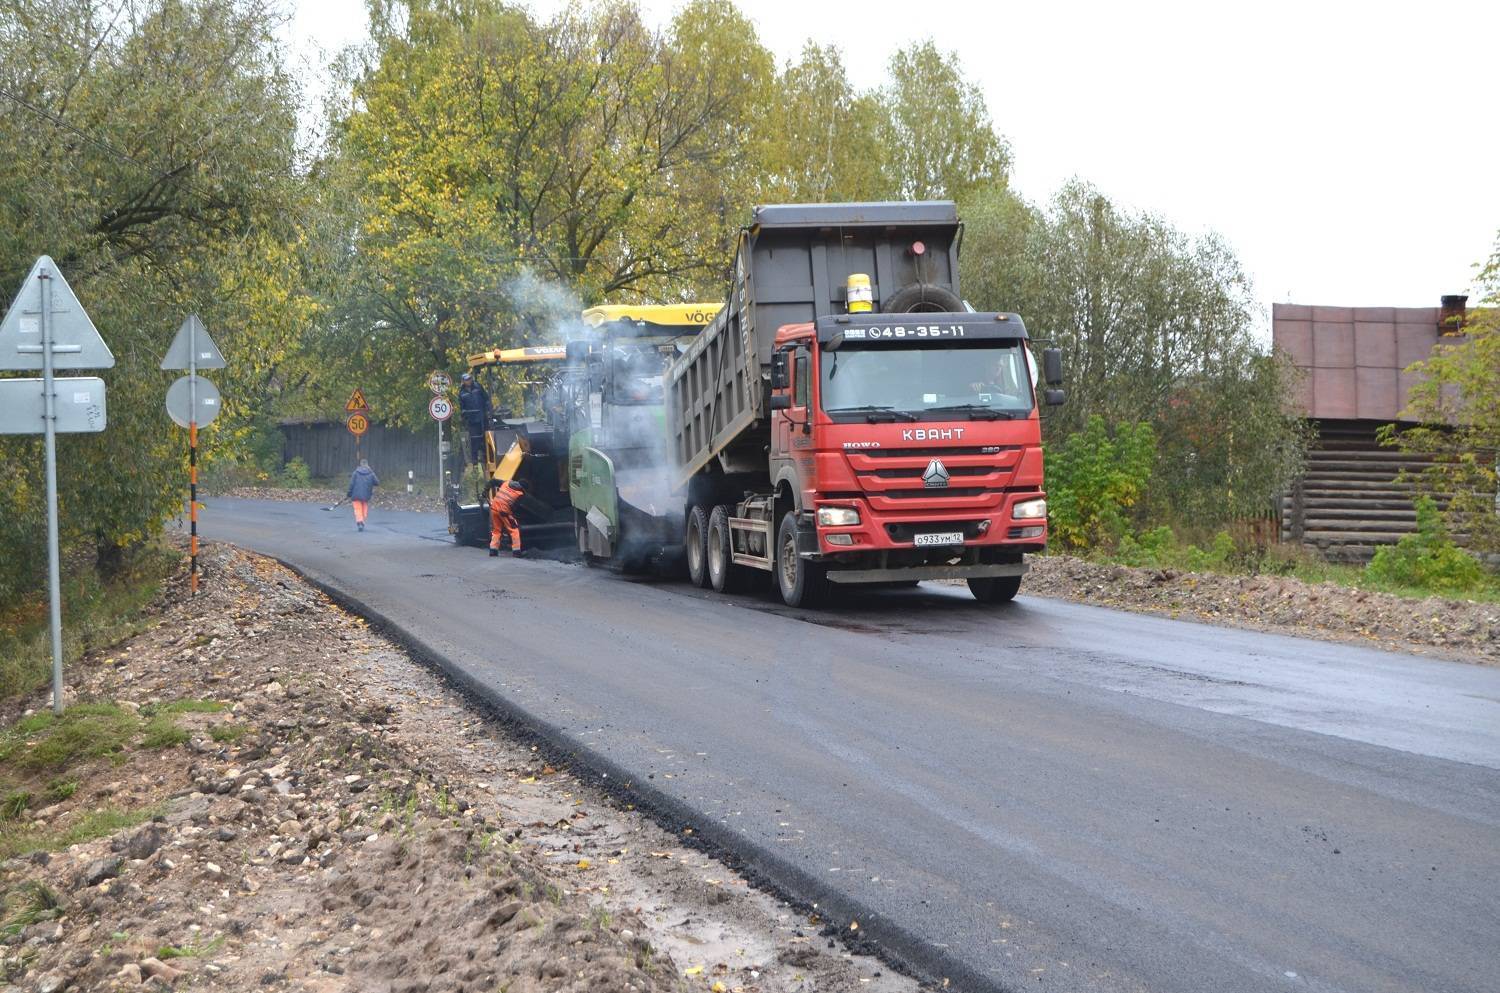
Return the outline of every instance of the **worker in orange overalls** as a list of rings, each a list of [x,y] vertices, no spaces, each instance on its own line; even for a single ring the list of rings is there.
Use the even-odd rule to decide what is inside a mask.
[[[509,534],[512,556],[520,556],[522,549],[520,528],[514,513],[515,506],[525,492],[525,483],[519,480],[510,480],[493,489],[490,500],[491,534],[488,553],[493,557],[499,554],[502,531]]]

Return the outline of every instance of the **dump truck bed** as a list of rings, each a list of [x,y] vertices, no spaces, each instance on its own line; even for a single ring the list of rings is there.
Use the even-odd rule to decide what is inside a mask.
[[[740,233],[728,299],[711,324],[665,372],[668,426],[678,487],[718,458],[728,470],[758,461],[763,469],[770,356],[778,328],[846,311],[846,280],[851,273],[869,274],[876,306],[916,282],[957,294],[960,228],[952,201],[766,205],[754,209],[752,224]]]

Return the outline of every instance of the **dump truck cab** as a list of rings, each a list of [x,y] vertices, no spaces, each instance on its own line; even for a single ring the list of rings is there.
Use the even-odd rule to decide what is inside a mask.
[[[1047,538],[1036,371],[1023,321],[1015,313],[847,314],[778,329],[771,367],[771,440],[769,463],[779,514],[794,512],[800,524],[796,556],[826,568],[829,581],[850,583],[952,578],[993,578],[1018,575],[1023,553],[1041,551]],[[766,520],[753,529],[747,520],[735,530],[760,533],[757,545],[772,538]],[[767,557],[785,560],[792,549],[767,549]]]

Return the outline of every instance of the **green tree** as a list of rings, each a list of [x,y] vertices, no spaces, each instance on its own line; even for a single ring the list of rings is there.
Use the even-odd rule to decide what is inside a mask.
[[[1191,239],[1154,215],[1124,213],[1093,187],[1074,182],[1043,209],[1028,205],[994,186],[974,193],[966,203],[967,233],[962,264],[965,293],[978,308],[1019,311],[1034,337],[1050,340],[1065,351],[1069,403],[1047,415],[1047,432],[1054,441],[1079,432],[1097,415],[1107,424],[1150,423],[1155,433],[1160,461],[1147,499],[1156,515],[1208,525],[1236,515],[1263,511],[1296,473],[1305,447],[1305,429],[1285,404],[1293,370],[1258,341],[1259,316],[1246,275],[1227,244],[1213,234]]]
[[[1156,439],[1149,423],[1121,424],[1112,433],[1102,418],[1095,415],[1077,432],[1049,451],[1046,462],[1046,481],[1052,537],[1067,549],[1082,550],[1111,546],[1128,533],[1130,512],[1148,491],[1156,461]]]
[[[889,126],[889,114],[876,93],[859,93],[849,81],[841,54],[835,47],[807,43],[797,61],[786,66],[776,79],[774,104],[763,118],[763,132],[760,137],[763,159],[762,199],[774,202],[827,202],[890,199],[897,191],[889,179],[884,134]]]
[[[898,51],[890,62],[890,82],[878,92],[879,104],[889,112],[879,135],[888,176],[896,198],[917,200],[947,198],[961,199],[973,189],[985,185],[1007,183],[1011,154],[1005,141],[996,132],[982,91],[966,79],[956,53],[943,53],[930,38]]]
[[[540,280],[559,286],[559,296],[587,304],[622,295],[676,296],[688,287],[721,285],[730,218],[742,216],[752,177],[738,150],[750,139],[752,116],[772,76],[772,63],[745,17],[724,0],[693,0],[662,34],[648,29],[631,3],[609,3],[583,11],[571,6],[544,24],[519,9],[484,1],[379,3],[374,13],[374,55],[353,82],[352,112],[338,125],[338,151],[358,213],[348,292],[343,298],[332,344],[355,362],[377,408],[396,422],[420,416],[412,377],[431,367],[454,367],[479,347],[555,338],[558,313],[538,312],[522,289]]]
[[[1495,460],[1500,449],[1500,238],[1492,255],[1481,268],[1476,284],[1480,292],[1480,306],[1472,311],[1462,335],[1445,336],[1428,358],[1409,367],[1422,378],[1412,390],[1403,417],[1418,424],[1410,428],[1386,427],[1383,433],[1386,442],[1412,452],[1436,454],[1434,462],[1415,479],[1428,496],[1450,498],[1445,513],[1449,530],[1468,534],[1471,548],[1500,553],[1500,477]]]
[[[277,17],[264,4],[231,0],[162,0],[125,6],[85,1],[0,0],[0,157],[13,164],[0,180],[0,288],[7,302],[39,253],[55,257],[118,359],[116,368],[103,374],[109,389],[109,428],[101,434],[66,436],[59,443],[63,539],[70,559],[94,556],[103,567],[119,563],[122,549],[153,531],[182,497],[185,440],[166,420],[161,401],[169,378],[155,367],[184,315],[201,313],[232,364],[220,383],[237,406],[247,401],[241,387],[280,363],[302,323],[282,313],[297,284],[298,224],[304,198],[296,139],[297,90],[282,69],[275,39]],[[8,550],[0,569],[0,601],[35,586],[43,537],[40,443],[29,437],[0,438],[0,544]],[[222,438],[233,439],[236,414],[229,414]]]

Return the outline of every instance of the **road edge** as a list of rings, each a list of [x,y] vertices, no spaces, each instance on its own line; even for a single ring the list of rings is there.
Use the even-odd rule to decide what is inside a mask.
[[[523,741],[534,743],[555,763],[567,764],[571,771],[622,804],[645,814],[685,844],[721,860],[756,886],[800,911],[817,915],[825,923],[818,935],[839,940],[853,951],[874,956],[891,968],[927,984],[982,993],[1018,993],[1018,989],[956,961],[928,941],[855,899],[832,889],[773,850],[732,831],[655,786],[636,781],[630,772],[563,730],[511,701],[461,665],[330,579],[274,555],[236,545],[246,552],[276,561],[403,648],[418,661],[436,671]],[[844,924],[833,925],[832,921],[858,922],[857,933]]]

